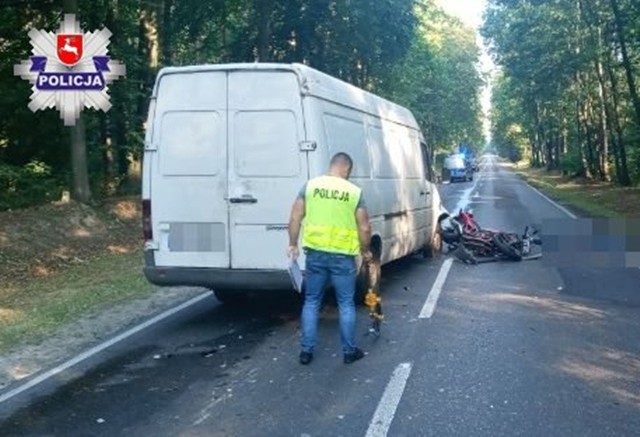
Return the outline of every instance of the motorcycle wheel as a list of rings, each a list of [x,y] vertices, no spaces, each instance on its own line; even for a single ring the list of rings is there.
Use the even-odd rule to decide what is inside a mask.
[[[503,255],[508,259],[512,261],[522,261],[522,255],[520,251],[515,247],[511,244],[509,244],[508,238],[504,234],[500,233],[496,233],[493,237],[493,242],[499,252]]]

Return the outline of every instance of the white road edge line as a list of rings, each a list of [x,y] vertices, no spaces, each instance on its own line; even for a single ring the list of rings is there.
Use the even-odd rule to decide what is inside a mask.
[[[572,213],[566,208],[556,202],[547,196],[539,190],[531,185],[532,184],[527,183],[528,186],[546,200],[553,205],[558,209],[573,219],[577,219],[577,216]]]
[[[443,263],[430,292],[429,293],[420,313],[418,318],[429,318],[433,315],[438,300],[445,282],[448,274],[453,262],[453,258],[447,258]]]
[[[385,437],[387,434],[406,386],[407,381],[410,375],[412,368],[412,363],[402,363],[396,367],[387,385],[367,430],[366,437]]]
[[[523,178],[520,178],[526,185],[543,198],[553,205],[558,209],[573,219],[577,219],[578,217],[572,213],[566,208],[553,200],[536,188]],[[514,173],[516,172],[511,172]]]
[[[0,396],[0,404],[30,389],[52,377],[68,369],[102,351],[158,322],[169,317],[190,306],[195,304],[208,297],[211,296],[211,292],[206,292],[164,312],[122,333],[96,346],[91,348],[71,359],[49,370],[8,392]]]

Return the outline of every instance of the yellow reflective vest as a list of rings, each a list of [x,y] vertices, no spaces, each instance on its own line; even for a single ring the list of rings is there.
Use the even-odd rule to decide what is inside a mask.
[[[347,180],[338,177],[328,176],[321,176],[310,180],[307,184],[305,195],[305,221],[303,231],[303,247],[333,253],[349,255],[359,255],[360,247],[358,235],[358,230],[355,212],[362,192],[360,188]]]

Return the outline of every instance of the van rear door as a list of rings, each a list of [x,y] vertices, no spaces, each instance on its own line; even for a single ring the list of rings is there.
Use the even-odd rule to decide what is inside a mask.
[[[239,269],[283,269],[286,264],[286,249],[288,242],[287,226],[292,203],[297,193],[308,178],[307,152],[301,151],[300,145],[305,137],[300,89],[296,75],[288,71],[264,71],[234,71],[229,73],[228,92],[228,119],[229,153],[228,178],[231,267]]]
[[[155,262],[157,266],[174,266],[226,268],[230,267],[227,198],[227,72],[202,71],[204,72],[172,73],[161,76],[158,87],[152,138],[145,155],[145,165],[150,165],[151,215],[155,248]]]

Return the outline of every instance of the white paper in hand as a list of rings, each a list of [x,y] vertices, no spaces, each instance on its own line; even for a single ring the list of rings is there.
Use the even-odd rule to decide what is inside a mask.
[[[298,293],[302,293],[302,287],[303,279],[302,272],[296,259],[292,261],[291,260],[288,267],[288,271],[292,284]]]

